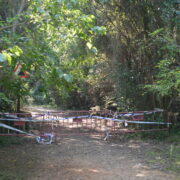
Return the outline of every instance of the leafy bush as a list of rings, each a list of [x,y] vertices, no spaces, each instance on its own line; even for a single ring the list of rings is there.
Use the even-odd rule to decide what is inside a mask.
[[[12,101],[6,97],[4,93],[0,93],[0,111],[6,111],[7,109],[11,109],[11,105]]]

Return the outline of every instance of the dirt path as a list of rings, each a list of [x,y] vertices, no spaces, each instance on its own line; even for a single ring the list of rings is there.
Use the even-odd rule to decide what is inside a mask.
[[[57,144],[47,145],[40,145],[35,143],[34,140],[29,140],[20,145],[13,145],[9,147],[2,148],[0,151],[0,179],[7,180],[78,180],[147,180],[175,180],[176,176],[165,173],[147,166],[142,157],[142,150],[147,148],[151,145],[147,143],[130,142],[126,143],[108,143],[94,137],[70,137],[64,138]]]
[[[106,142],[101,139],[96,137],[76,136],[69,136],[59,139],[57,144],[45,145],[36,144],[35,140],[30,138],[25,140],[22,144],[8,146],[0,148],[0,180],[177,180],[178,178],[174,175],[160,170],[159,166],[151,166],[147,164],[144,157],[146,152],[150,151],[151,148],[164,148],[149,142],[127,141],[110,142]],[[44,109],[40,109],[39,111],[44,111]]]

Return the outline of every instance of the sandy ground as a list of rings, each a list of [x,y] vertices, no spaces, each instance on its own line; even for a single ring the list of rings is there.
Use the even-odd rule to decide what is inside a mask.
[[[7,180],[79,180],[174,180],[178,178],[174,175],[161,171],[156,167],[149,167],[143,159],[143,151],[147,150],[152,144],[132,141],[117,143],[110,142],[108,143],[96,137],[77,137],[63,137],[57,144],[47,145],[42,145],[38,144],[33,140],[27,140],[24,144],[1,148],[0,153],[0,179]]]

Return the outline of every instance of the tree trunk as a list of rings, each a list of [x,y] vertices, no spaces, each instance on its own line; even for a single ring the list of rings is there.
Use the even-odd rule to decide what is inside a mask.
[[[20,93],[17,98],[17,113],[20,113],[21,106],[20,99],[21,101]]]
[[[23,10],[25,6],[25,0],[21,0],[19,5],[19,9],[17,10],[13,9],[13,15],[14,17],[22,13]],[[18,24],[18,20],[13,22],[12,32],[15,33],[16,32],[17,24]],[[16,7],[16,6],[15,5],[15,7]],[[15,11],[16,11],[16,12],[15,13]]]

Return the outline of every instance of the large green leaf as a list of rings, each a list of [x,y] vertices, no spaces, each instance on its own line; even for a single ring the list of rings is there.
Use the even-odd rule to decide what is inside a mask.
[[[14,47],[10,49],[10,52],[16,55],[16,56],[20,56],[23,52],[21,48],[18,46],[14,46]]]
[[[7,61],[10,66],[12,62],[12,59],[11,54],[6,52],[7,51],[3,51],[3,53],[2,53]]]

